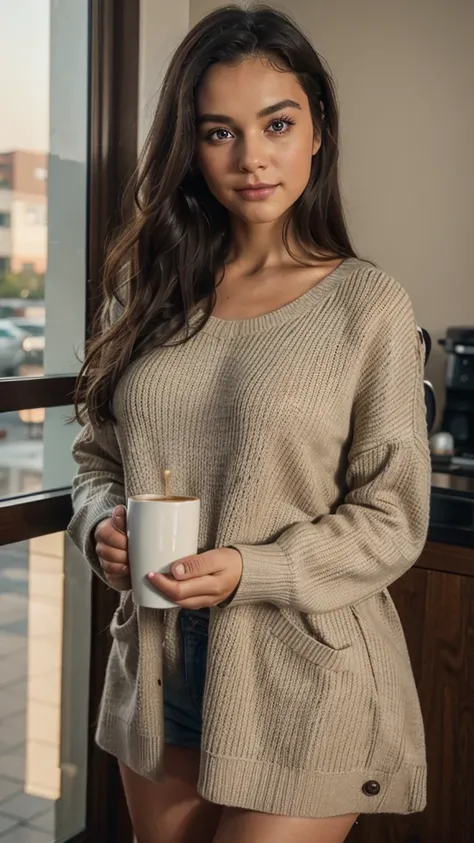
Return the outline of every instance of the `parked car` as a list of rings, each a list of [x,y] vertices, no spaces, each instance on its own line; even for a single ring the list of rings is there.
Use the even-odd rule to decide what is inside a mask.
[[[9,319],[0,319],[0,377],[8,377],[17,375],[19,366],[23,364],[25,357],[25,352],[23,344],[27,337],[23,331]]]
[[[42,367],[43,365],[45,344],[45,327],[44,323],[27,317],[11,317],[10,321],[23,332],[24,336],[23,345],[24,357],[21,364],[27,366]]]

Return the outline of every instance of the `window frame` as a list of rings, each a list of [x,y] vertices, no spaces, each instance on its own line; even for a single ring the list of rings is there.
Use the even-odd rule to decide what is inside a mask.
[[[104,244],[110,228],[120,221],[122,187],[137,162],[137,144],[140,1],[136,0],[89,0],[89,134],[86,266],[86,336],[90,337],[93,316],[100,304],[100,273],[104,258]],[[132,843],[133,836],[116,760],[99,749],[94,742],[93,728],[101,693],[110,644],[106,629],[117,602],[117,594],[92,577],[91,592],[91,637],[86,827],[66,843]],[[65,530],[72,514],[70,488],[47,489],[40,493],[7,498],[0,502],[0,546]],[[66,375],[1,379],[0,384],[0,412],[72,405],[76,374]]]

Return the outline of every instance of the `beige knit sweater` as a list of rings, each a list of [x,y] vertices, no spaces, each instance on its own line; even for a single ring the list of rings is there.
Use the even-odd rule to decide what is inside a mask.
[[[409,298],[397,282],[363,262],[350,258],[318,285],[292,303],[257,318],[227,321],[214,317],[196,337],[182,346],[155,350],[129,366],[113,398],[118,423],[94,431],[85,426],[73,446],[79,472],[74,481],[74,516],[68,531],[100,576],[93,540],[94,526],[130,494],[162,493],[163,467],[172,467],[175,494],[200,496],[202,503],[199,549],[233,545],[243,554],[243,577],[230,607],[211,611],[210,634],[199,789],[207,800],[271,813],[315,817],[354,812],[413,812],[425,805],[425,761],[423,725],[403,633],[387,587],[414,563],[423,548],[428,522],[430,468],[422,384],[423,352]],[[97,731],[98,744],[147,778],[159,777],[163,746],[162,699],[162,651],[171,662],[177,654],[176,609],[163,615],[153,610],[136,608],[126,591],[111,626],[113,640]]]

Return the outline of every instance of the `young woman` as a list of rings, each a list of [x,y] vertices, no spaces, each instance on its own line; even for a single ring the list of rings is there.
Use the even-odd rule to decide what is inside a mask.
[[[97,743],[118,758],[138,843],[342,843],[360,813],[420,811],[425,805],[425,762],[423,725],[403,633],[387,587],[414,563],[423,547],[427,527],[430,471],[422,384],[423,354],[409,297],[396,281],[355,255],[344,222],[337,177],[338,121],[332,81],[318,54],[290,20],[267,7],[246,11],[232,5],[208,16],[187,35],[171,62],[135,184],[136,215],[111,249],[105,271],[106,303],[98,336],[89,346],[78,386],[78,412],[85,423],[75,443],[74,517],[68,530],[97,574],[122,594],[111,628],[113,640],[97,730]],[[171,468],[174,494],[199,496],[202,508],[198,555],[175,562],[171,578],[152,574],[153,584],[180,607],[165,613],[134,606],[130,591],[124,504],[129,494],[163,493],[163,469]]]

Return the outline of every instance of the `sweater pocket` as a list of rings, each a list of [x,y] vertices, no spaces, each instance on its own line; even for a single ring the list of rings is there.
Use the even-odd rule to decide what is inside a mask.
[[[275,637],[301,657],[321,668],[333,671],[343,671],[352,669],[354,657],[352,644],[336,649],[321,641],[298,626],[284,610],[280,610],[269,631]]]
[[[132,684],[137,673],[138,651],[138,622],[137,607],[133,600],[131,591],[121,592],[119,605],[113,616],[109,631],[114,641],[115,650],[120,662],[122,675],[128,684]]]

